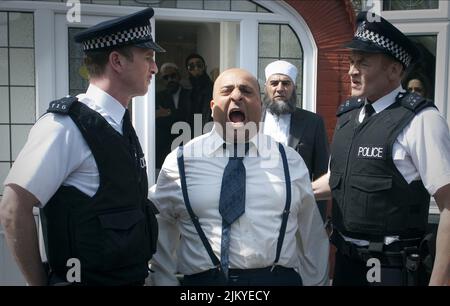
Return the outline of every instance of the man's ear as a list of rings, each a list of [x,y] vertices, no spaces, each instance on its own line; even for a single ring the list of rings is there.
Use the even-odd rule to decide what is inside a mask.
[[[124,58],[120,53],[116,51],[112,51],[109,55],[109,62],[113,70],[117,72],[121,72],[123,69],[123,64]]]
[[[403,72],[403,66],[400,62],[396,61],[395,61],[391,63],[389,71],[389,76],[392,80],[396,80],[399,78],[401,79]]]

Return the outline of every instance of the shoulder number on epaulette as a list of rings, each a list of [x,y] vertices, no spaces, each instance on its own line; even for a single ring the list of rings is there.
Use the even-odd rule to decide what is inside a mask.
[[[340,105],[336,114],[338,116],[342,115],[343,114],[356,108],[360,108],[364,103],[364,98],[352,97],[348,99],[347,99],[344,103]]]
[[[49,107],[47,111],[50,112],[64,114],[68,114],[71,107],[74,102],[78,101],[79,100],[75,97],[68,96],[68,97],[61,98],[61,99],[50,102]]]
[[[430,106],[434,106],[434,104],[432,101],[428,100],[416,93],[399,93],[396,98],[400,103],[402,106],[414,112],[417,112],[426,107]]]

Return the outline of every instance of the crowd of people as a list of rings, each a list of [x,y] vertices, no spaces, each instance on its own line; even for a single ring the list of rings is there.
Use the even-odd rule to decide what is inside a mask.
[[[329,148],[323,117],[300,108],[297,99],[297,67],[285,60],[275,60],[265,67],[264,94],[261,98],[259,81],[249,71],[239,68],[226,69],[213,82],[208,75],[205,59],[196,52],[186,57],[184,69],[188,71],[190,88],[182,86],[179,66],[169,62],[158,67],[154,59],[155,53],[166,51],[152,39],[150,18],[155,14],[151,7],[133,14],[103,22],[78,33],[74,39],[83,46],[90,85],[85,94],[52,101],[47,111],[31,129],[28,139],[7,176],[0,208],[0,217],[8,246],[29,285],[93,285],[280,286],[323,285],[350,286],[393,285],[446,285],[450,278],[450,139],[447,122],[431,100],[428,81],[420,75],[405,73],[421,58],[417,48],[404,34],[382,17],[377,22],[368,21],[366,11],[358,15],[355,36],[345,46],[349,51],[349,72],[352,95],[337,109],[337,125]],[[133,97],[145,95],[158,70],[165,89],[156,93],[155,118],[157,183],[148,187],[146,161],[127,108]],[[434,244],[427,231],[430,197],[435,200],[441,214]],[[174,146],[173,124],[185,121],[192,129],[191,139]],[[33,211],[36,206],[41,212],[47,263],[42,262]],[[199,136],[192,134],[196,114],[203,125],[211,123],[212,129]],[[337,248],[334,267],[330,277],[329,265],[330,243]],[[73,278],[68,261],[76,258],[80,269]],[[332,215],[327,217],[326,202],[332,199]],[[371,271],[372,259],[381,265],[379,271]]]

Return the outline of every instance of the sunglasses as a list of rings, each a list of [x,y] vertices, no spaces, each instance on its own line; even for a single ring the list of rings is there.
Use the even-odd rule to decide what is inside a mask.
[[[199,62],[195,63],[191,63],[187,65],[188,70],[191,71],[195,69],[195,68],[199,69],[203,69],[204,68],[204,64],[202,62]]]
[[[169,74],[162,76],[163,79],[167,81],[167,80],[171,79],[175,79],[177,78],[177,74],[175,73],[171,73],[173,74]]]

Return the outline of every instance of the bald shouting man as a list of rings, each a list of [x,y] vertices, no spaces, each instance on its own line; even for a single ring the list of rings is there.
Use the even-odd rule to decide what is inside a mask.
[[[243,69],[230,69],[222,73],[215,81],[211,106],[215,126],[211,132],[194,139],[184,147],[170,153],[164,162],[156,185],[150,189],[150,198],[159,209],[159,237],[157,251],[151,265],[153,282],[157,285],[179,285],[175,273],[183,273],[182,285],[322,285],[328,283],[328,241],[313,195],[307,167],[300,156],[290,147],[278,143],[258,131],[262,105],[257,81],[253,75]]]

